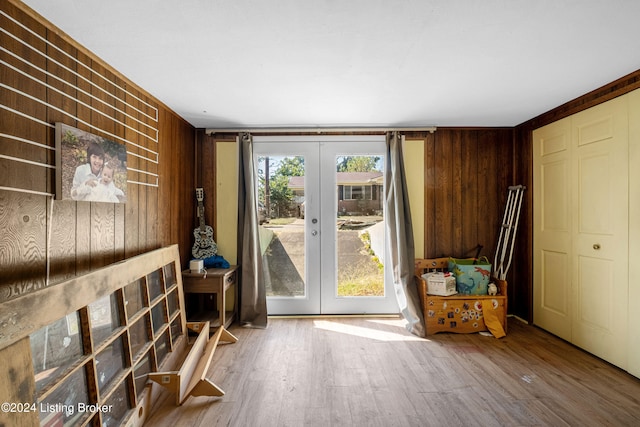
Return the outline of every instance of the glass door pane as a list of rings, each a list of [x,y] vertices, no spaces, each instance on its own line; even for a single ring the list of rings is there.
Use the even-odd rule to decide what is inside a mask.
[[[267,295],[273,297],[305,297],[307,293],[304,277],[305,271],[304,222],[302,213],[304,200],[304,156],[275,156],[258,157],[258,170],[259,184],[258,188],[259,210],[266,219],[261,226],[261,235],[264,239],[266,263],[268,270]]]
[[[309,193],[317,193],[317,145],[283,143],[266,138],[255,137],[254,142],[254,151],[257,182],[256,181],[258,215],[260,224],[260,243],[264,268],[268,310],[268,314],[316,314],[320,313],[319,292],[319,267],[318,263],[319,241],[317,230],[308,233],[308,224],[313,224],[314,212],[317,208],[317,197],[312,197]]]
[[[321,143],[322,207],[322,314],[398,313],[398,307],[392,287],[392,283],[384,266],[386,252],[385,239],[384,190],[384,166],[385,144],[383,136],[352,137]]]
[[[337,297],[351,297],[370,296],[385,297],[384,281],[384,267],[382,263],[384,246],[383,199],[383,184],[382,157],[373,155],[367,156],[345,156],[336,156],[336,172],[337,194],[336,213],[337,257]]]

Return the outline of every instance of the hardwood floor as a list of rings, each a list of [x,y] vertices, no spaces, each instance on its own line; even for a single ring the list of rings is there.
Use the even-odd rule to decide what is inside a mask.
[[[640,426],[640,380],[605,362],[537,328],[509,317],[508,336],[499,340],[479,335],[438,334],[423,340],[408,333],[402,320],[389,318],[293,318],[289,319],[270,319],[267,330],[246,329],[235,326],[229,329],[240,341],[218,348],[208,377],[225,391],[225,396],[218,398],[201,397],[189,398],[181,408],[174,405],[174,396],[164,392],[146,425],[155,426],[324,426]]]

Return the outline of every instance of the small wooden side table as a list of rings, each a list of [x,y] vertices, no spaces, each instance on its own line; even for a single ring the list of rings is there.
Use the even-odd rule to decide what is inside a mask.
[[[183,287],[187,304],[187,317],[189,321],[209,321],[211,332],[223,325],[226,329],[234,321],[237,314],[237,266],[233,265],[228,268],[209,269],[204,273],[193,273],[189,270],[182,271]],[[206,302],[207,295],[216,299],[216,307],[210,307]]]

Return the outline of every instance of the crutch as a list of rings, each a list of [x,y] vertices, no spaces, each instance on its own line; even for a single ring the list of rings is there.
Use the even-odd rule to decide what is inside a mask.
[[[523,194],[526,187],[522,185],[508,186],[508,196],[503,219],[500,231],[494,260],[495,272],[496,277],[501,280],[505,280],[512,260],[513,251],[515,239],[519,218]],[[508,261],[506,265],[504,263],[507,250],[509,251]],[[498,264],[498,256],[500,257]]]

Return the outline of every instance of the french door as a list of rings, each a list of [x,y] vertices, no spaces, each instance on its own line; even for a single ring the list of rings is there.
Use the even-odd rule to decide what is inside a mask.
[[[388,270],[384,266],[386,257],[383,171],[385,150],[384,137],[377,136],[355,137],[254,137],[254,145],[259,213],[262,222],[260,232],[265,270],[268,313],[287,315],[397,313],[398,308]]]

